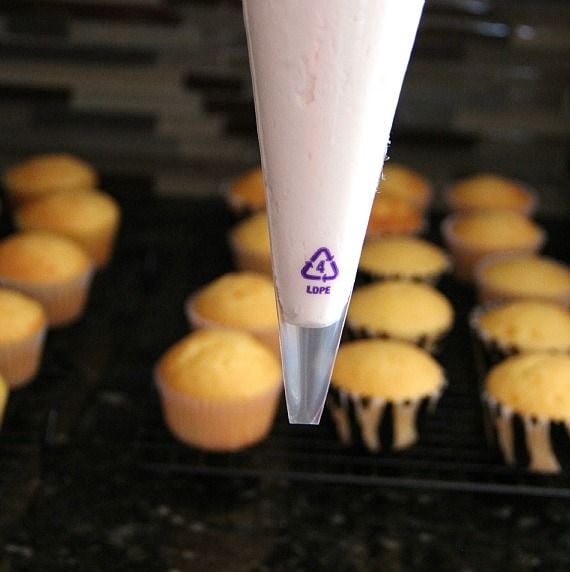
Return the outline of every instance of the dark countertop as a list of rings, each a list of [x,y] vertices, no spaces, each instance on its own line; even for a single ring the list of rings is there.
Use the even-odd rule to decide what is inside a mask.
[[[114,263],[96,278],[86,318],[71,327],[49,333],[43,369],[35,382],[12,397],[0,443],[0,460],[7,468],[0,480],[0,571],[105,570],[167,571],[206,570],[353,570],[414,571],[569,570],[570,566],[570,502],[566,499],[518,495],[505,495],[358,484],[329,480],[296,480],[294,475],[265,474],[255,477],[236,476],[222,470],[218,475],[146,470],[141,460],[141,429],[147,422],[151,397],[152,366],[160,353],[186,331],[181,305],[186,293],[231,267],[224,231],[231,222],[220,200],[158,200],[143,192],[137,202],[124,201],[125,219]],[[560,220],[552,227],[563,233],[566,224]],[[559,252],[568,261],[568,245]]]
[[[147,571],[202,570],[354,570],[413,571],[567,570],[570,563],[570,519],[567,503],[463,494],[414,493],[373,488],[255,480],[153,478],[136,470],[126,442],[112,432],[112,444],[99,434],[96,443],[92,436],[80,441],[80,447],[63,455],[48,473],[25,519],[10,533],[4,548],[6,570],[143,570]],[[92,410],[99,418],[123,416],[123,407],[99,402]]]

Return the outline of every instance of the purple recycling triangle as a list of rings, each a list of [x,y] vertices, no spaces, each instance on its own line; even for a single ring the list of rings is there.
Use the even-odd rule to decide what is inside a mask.
[[[308,280],[314,280],[326,282],[336,279],[339,273],[334,257],[328,248],[320,246],[305,264],[301,270],[302,277]]]

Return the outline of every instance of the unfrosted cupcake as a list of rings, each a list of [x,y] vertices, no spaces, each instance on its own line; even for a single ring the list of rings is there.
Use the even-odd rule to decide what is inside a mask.
[[[432,187],[430,182],[416,170],[401,164],[390,161],[384,164],[382,175],[378,188],[381,194],[393,196],[403,199],[409,202],[418,210],[423,211],[429,207],[432,196]]]
[[[0,288],[0,370],[7,384],[13,388],[25,385],[35,377],[40,366],[47,326],[46,314],[41,304],[35,300],[15,290]]]
[[[405,449],[417,442],[419,434],[419,421],[435,406],[445,387],[445,377],[442,368],[428,353],[414,345],[403,342],[373,339],[348,342],[341,345],[333,372],[329,397],[327,403],[341,441],[346,444],[355,443],[363,444],[370,452]]]
[[[492,173],[481,173],[458,180],[451,184],[447,189],[445,195],[447,206],[454,211],[471,211],[485,209],[503,209],[516,212],[528,216],[532,215],[536,208],[536,194],[530,190],[528,186],[518,181]]]
[[[235,264],[238,270],[258,272],[268,275],[272,275],[270,243],[268,221],[266,212],[261,212],[250,216],[239,223],[233,228],[230,234],[230,245],[233,252]]]
[[[445,296],[430,285],[403,281],[383,281],[357,288],[353,293],[348,310],[346,324],[353,337],[360,337],[396,339],[412,343],[432,352],[452,326],[454,316],[453,307]]]
[[[15,203],[20,203],[42,197],[58,191],[71,191],[89,189],[93,188],[97,185],[98,177],[94,168],[83,160],[73,155],[65,153],[53,153],[34,156],[18,163],[7,169],[3,175],[3,185]]]
[[[280,364],[272,351],[252,336],[241,331],[210,328],[200,330],[185,337],[169,349],[161,358],[155,370],[155,377],[160,392],[163,411],[167,425],[175,436],[186,444],[210,451],[229,451],[238,450],[262,441],[271,430],[282,389]]]
[[[7,383],[0,374],[0,428],[1,428],[8,399],[9,392]]]
[[[187,299],[185,307],[187,317],[192,328],[197,329],[204,327],[223,327],[247,331],[275,351],[279,353],[279,343],[275,293],[272,280],[266,275],[250,272],[235,272],[223,275],[205,286]]]
[[[55,234],[43,231],[20,231],[0,241],[0,285],[18,290],[37,300],[43,305],[50,325],[62,325],[74,321],[83,313],[93,273],[92,263],[87,254],[71,240]]]
[[[480,344],[487,368],[513,354],[536,352],[570,353],[570,311],[557,304],[536,300],[518,300],[478,307],[472,311],[470,318],[471,326]]]
[[[568,466],[570,447],[568,428],[570,424],[570,355],[539,353],[531,353],[511,357],[497,365],[490,371],[485,381],[484,399],[499,447],[507,464],[522,466],[533,472],[546,473],[557,473]]]
[[[402,236],[400,237],[386,237],[365,243],[361,255],[359,263],[359,274],[369,281],[384,280],[405,280],[435,284],[443,273],[450,269],[450,259],[442,249],[431,243],[416,237]]]
[[[97,267],[105,266],[109,261],[113,248],[120,220],[120,209],[118,204],[109,194],[94,190],[86,190],[82,192],[75,192],[67,191],[55,193],[22,206],[16,213],[16,222],[19,228],[26,230],[45,230],[66,236],[81,246],[89,255]]]
[[[373,239],[384,236],[391,235],[414,235],[420,233],[424,227],[424,220],[421,211],[419,210],[408,201],[398,197],[380,192],[375,195],[367,228],[366,235],[366,239]]]
[[[547,300],[566,305],[570,305],[570,268],[562,262],[548,257],[532,255],[497,255],[486,257],[479,262],[475,269],[475,281],[480,299],[484,302],[529,298]]]
[[[545,234],[542,228],[534,222],[520,214],[504,210],[489,210],[448,216],[442,223],[442,234],[454,260],[454,268],[456,276],[463,280],[472,280],[475,265],[485,256],[495,253],[516,253],[529,254],[537,252],[545,242]]]
[[[261,167],[257,167],[247,171],[234,181],[230,185],[227,192],[227,200],[231,210],[235,214],[239,217],[247,216],[259,211],[264,210],[266,206],[264,178]]]

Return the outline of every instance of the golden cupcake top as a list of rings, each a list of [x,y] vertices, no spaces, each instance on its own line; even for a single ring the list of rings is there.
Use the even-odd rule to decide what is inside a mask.
[[[273,283],[271,279],[265,275],[252,272],[232,272],[218,278],[201,289],[192,299],[192,311],[197,313],[200,317],[228,327],[266,328],[271,327],[277,328],[277,321],[276,302]]]
[[[484,259],[479,265],[476,272],[478,282],[483,283],[487,287],[508,293],[514,297],[524,297],[567,298],[570,302],[570,268],[561,262],[551,258],[535,255],[521,255]]]
[[[449,267],[449,258],[442,249],[420,238],[409,236],[395,236],[393,237],[383,237],[365,244],[362,251],[359,265],[362,270],[371,274],[389,276],[408,277],[438,275]]]
[[[94,231],[115,224],[120,216],[120,210],[118,204],[109,194],[96,190],[83,190],[82,192],[62,191],[28,203],[17,209],[16,214],[16,221],[19,227],[25,229],[40,229],[73,234]]]
[[[443,389],[445,379],[443,369],[427,352],[409,343],[390,340],[369,339],[344,343],[339,349],[332,377],[333,387],[364,397],[377,397],[393,401],[412,400],[434,395]]]
[[[411,234],[419,232],[422,228],[423,224],[423,218],[420,210],[408,201],[400,197],[389,194],[385,194],[381,191],[375,195],[368,224],[367,231],[368,236],[388,234],[388,235],[401,234]]]
[[[232,238],[241,246],[258,253],[262,254],[266,254],[270,253],[270,243],[268,221],[267,213],[263,211],[250,216],[239,223],[232,229]]]
[[[516,347],[522,351],[538,351],[549,350],[570,351],[570,312],[562,306],[552,303],[535,300],[518,300],[487,309],[481,312],[477,321],[479,328],[483,335],[496,340],[501,343]]]
[[[431,185],[428,180],[415,170],[402,164],[396,163],[390,161],[384,164],[382,175],[378,188],[381,194],[395,196],[410,202],[417,208],[421,210],[427,207],[431,197]]]
[[[17,199],[26,199],[37,198],[42,195],[58,191],[68,190],[87,189],[95,187],[97,183],[97,175],[95,171],[88,163],[73,155],[65,153],[53,153],[34,156],[19,163],[7,169],[3,176],[3,182],[8,191]]]
[[[507,359],[496,366],[490,371],[485,381],[486,392],[493,399],[521,415],[532,416],[539,418],[570,423],[570,355],[542,353],[538,352],[515,356]]]
[[[451,209],[458,210],[494,209],[506,209],[529,214],[534,206],[534,196],[523,184],[506,177],[491,173],[481,173],[457,181],[449,187],[446,198]]]
[[[46,326],[47,320],[45,312],[41,304],[35,300],[15,290],[0,287],[0,343],[7,343],[17,341],[37,333]]]
[[[414,338],[427,334],[434,334],[443,333],[451,327],[454,314],[452,306],[445,296],[430,285],[404,281],[384,281],[357,288],[352,295],[348,311],[347,319],[351,328],[366,329],[379,333],[386,333],[392,336],[407,339]]]
[[[261,167],[256,167],[242,174],[231,186],[229,190],[231,199],[238,205],[246,206],[254,210],[260,210],[264,209],[266,204],[265,197],[265,189],[263,173]]]
[[[86,253],[70,239],[45,231],[22,231],[9,236],[0,241],[0,277],[25,282],[35,282],[48,283],[64,281],[78,277],[91,269],[91,262]]]
[[[543,231],[536,223],[521,214],[504,210],[486,210],[452,216],[445,221],[444,225],[448,224],[448,230],[453,239],[466,246],[487,249],[508,249],[525,248],[540,242],[543,236]]]
[[[159,381],[174,390],[191,397],[218,400],[228,400],[252,397],[279,387],[281,378],[281,368],[278,360],[272,351],[252,336],[241,331],[216,328],[199,330],[186,336],[169,349],[160,360],[156,370]]]

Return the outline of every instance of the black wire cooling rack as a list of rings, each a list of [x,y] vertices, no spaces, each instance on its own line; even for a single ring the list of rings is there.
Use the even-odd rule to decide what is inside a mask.
[[[533,475],[504,465],[487,443],[481,423],[481,412],[477,403],[461,389],[451,387],[441,401],[436,412],[426,425],[419,443],[405,452],[373,455],[363,450],[343,446],[337,439],[333,427],[325,414],[319,426],[290,426],[283,408],[280,412],[270,437],[261,444],[243,452],[223,454],[201,452],[177,443],[166,430],[157,407],[152,407],[142,431],[139,443],[141,464],[144,468],[153,471],[234,477],[239,476],[284,478],[361,485],[383,485],[407,488],[494,493],[508,493],[549,497],[570,498],[570,481],[567,476],[547,476]]]
[[[396,453],[372,454],[362,449],[342,445],[337,438],[333,424],[326,410],[319,426],[296,426],[288,424],[284,403],[280,409],[274,428],[266,441],[246,451],[228,454],[201,452],[176,442],[163,423],[157,391],[150,390],[148,411],[142,427],[138,444],[141,466],[152,471],[205,475],[269,477],[374,486],[386,486],[422,489],[527,495],[563,498],[570,498],[570,479],[567,475],[543,476],[506,466],[492,445],[486,431],[479,394],[480,376],[468,325],[468,312],[475,302],[472,290],[447,277],[440,287],[453,303],[456,313],[456,323],[437,358],[446,370],[448,386],[435,411],[427,420],[418,443],[407,451]]]
[[[570,478],[566,475],[545,477],[506,467],[486,438],[479,392],[479,375],[471,343],[467,317],[475,302],[472,290],[447,277],[440,286],[456,308],[456,323],[437,357],[445,369],[449,384],[435,412],[427,421],[418,444],[404,452],[376,455],[340,444],[326,410],[319,426],[293,426],[288,423],[283,403],[269,438],[254,448],[231,454],[215,454],[196,451],[177,442],[165,428],[156,391],[143,385],[151,378],[152,364],[167,346],[187,330],[181,307],[185,294],[232,267],[225,237],[230,223],[222,201],[148,200],[145,204],[134,206],[126,219],[115,263],[97,278],[86,317],[75,326],[48,334],[44,363],[38,379],[28,387],[13,394],[0,439],[0,490],[16,497],[17,482],[33,483],[41,477],[41,460],[51,447],[72,442],[82,415],[102,383],[109,389],[120,385],[145,407],[136,446],[139,466],[152,472],[227,476],[244,476],[298,479],[322,482],[445,490],[505,493],[570,498]],[[546,224],[552,247],[546,254],[568,261],[567,222],[562,220]],[[430,228],[438,229],[436,220]]]

